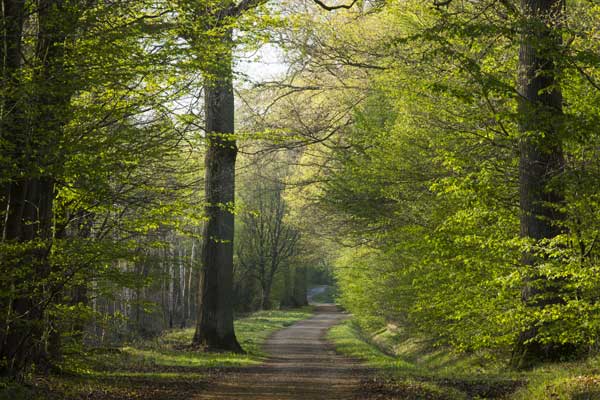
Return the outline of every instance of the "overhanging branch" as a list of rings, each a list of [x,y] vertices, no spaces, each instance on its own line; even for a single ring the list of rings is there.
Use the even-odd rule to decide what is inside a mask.
[[[320,0],[311,0],[322,8],[329,11],[340,9],[349,9],[353,7],[357,2],[359,0],[354,0],[349,4],[345,4],[333,6],[329,6],[322,1]]]
[[[238,4],[232,7],[228,14],[235,17],[240,15],[244,12],[257,7],[265,3],[266,3],[267,0],[241,0]]]
[[[438,8],[450,5],[450,3],[453,1],[451,0],[445,0],[437,1],[439,0],[434,0],[434,5],[437,9]]]

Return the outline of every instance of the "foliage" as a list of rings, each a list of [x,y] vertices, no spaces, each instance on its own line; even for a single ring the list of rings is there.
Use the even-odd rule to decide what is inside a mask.
[[[252,285],[254,279],[259,289],[260,309],[269,309],[273,306],[271,301],[274,284],[285,273],[284,281],[287,279],[298,252],[299,231],[289,221],[289,207],[284,197],[285,191],[285,183],[288,173],[286,169],[276,157],[266,157],[262,159],[252,158],[247,161],[252,169],[245,174],[239,193],[238,234],[236,242],[236,258],[240,284]],[[282,297],[289,296],[285,292]],[[290,287],[283,290],[290,291]],[[289,286],[291,282],[285,282]]]
[[[186,96],[180,90],[190,85],[190,70],[179,63],[181,47],[167,27],[173,10],[165,3],[114,4],[47,1],[30,7],[23,21],[25,28],[22,35],[3,36],[4,43],[19,42],[25,60],[13,71],[4,65],[5,79],[11,78],[11,85],[3,88],[2,176],[0,180],[2,209],[1,265],[3,276],[0,304],[6,316],[1,346],[4,372],[19,374],[34,363],[52,363],[52,358],[60,357],[60,348],[47,352],[51,340],[58,346],[60,335],[68,341],[79,336],[91,316],[100,321],[105,313],[119,315],[123,310],[109,310],[109,303],[122,293],[148,285],[149,276],[135,277],[133,266],[163,244],[164,230],[183,232],[191,225],[197,225],[202,216],[192,210],[198,201],[189,201],[197,192],[191,172],[199,167],[193,162],[184,163],[201,149],[196,142],[197,131],[172,116],[177,110],[176,102]],[[23,190],[24,200],[19,200],[19,190]]]
[[[595,121],[597,88],[593,77],[598,74],[598,60],[586,56],[597,44],[597,38],[585,35],[598,10],[584,2],[571,2],[559,31],[565,39],[559,54],[550,54],[556,61],[565,106],[560,137],[568,165],[544,190],[564,186],[565,202],[552,205],[565,215],[562,235],[537,241],[521,237],[519,193],[522,178],[519,173],[520,145],[539,133],[520,131],[518,61],[520,33],[525,29],[544,29],[530,20],[511,2],[448,3],[437,8],[423,2],[392,2],[376,7],[337,13],[324,18],[308,13],[300,23],[289,28],[295,38],[289,57],[298,67],[293,83],[305,88],[301,112],[288,112],[290,130],[301,132],[300,124],[322,133],[332,130],[318,112],[324,108],[341,112],[334,134],[305,152],[301,164],[306,166],[297,178],[314,183],[308,195],[310,212],[327,223],[324,229],[343,246],[335,265],[341,303],[354,313],[361,326],[372,331],[388,323],[401,322],[415,334],[427,333],[438,344],[449,344],[462,351],[491,350],[497,356],[506,356],[522,332],[534,325],[538,343],[570,343],[588,351],[594,349],[598,336],[595,267],[595,183],[582,184],[595,175],[595,130],[585,121]],[[523,285],[536,294],[531,307],[521,301]],[[537,261],[531,265],[523,265],[523,254],[529,254]],[[540,39],[540,53],[552,48]]]

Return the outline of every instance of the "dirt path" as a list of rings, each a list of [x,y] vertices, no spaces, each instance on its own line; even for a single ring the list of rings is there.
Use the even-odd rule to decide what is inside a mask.
[[[265,350],[271,357],[260,367],[246,368],[225,374],[216,383],[207,386],[207,390],[193,399],[240,399],[283,400],[354,399],[362,377],[368,372],[356,362],[335,353],[333,347],[323,339],[328,329],[347,317],[332,305],[319,305],[316,309],[316,314],[311,318],[297,323],[274,334],[265,345]]]

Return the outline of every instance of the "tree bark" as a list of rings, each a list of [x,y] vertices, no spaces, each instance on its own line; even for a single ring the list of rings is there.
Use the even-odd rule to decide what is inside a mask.
[[[22,34],[24,22],[24,0],[2,0],[1,36],[0,53],[2,88],[0,95],[0,139],[0,148],[2,155],[11,154],[14,150],[5,144],[12,144],[16,133],[14,129],[19,81],[17,73],[21,67],[22,55]],[[10,196],[10,184],[12,160],[3,161],[0,177],[0,225],[3,240],[6,236],[6,221]]]
[[[519,53],[519,80],[521,97],[519,104],[519,126],[522,136],[520,144],[520,180],[521,236],[535,240],[550,239],[561,233],[562,229],[560,222],[564,217],[557,207],[564,201],[562,188],[556,178],[564,171],[564,159],[560,134],[562,119],[562,96],[556,77],[556,55],[561,45],[560,34],[557,29],[564,15],[564,4],[562,0],[522,0],[521,7],[526,22]],[[524,368],[543,360],[556,360],[569,351],[568,346],[556,344],[543,344],[535,340],[539,329],[532,327],[521,333],[513,351],[512,365],[518,368]],[[547,305],[561,301],[557,295],[561,283],[535,273],[525,283],[522,294],[523,301],[529,306],[542,308]],[[523,264],[535,267],[539,261],[534,254],[524,254]]]
[[[232,61],[231,30],[224,41],[228,47],[225,55],[218,64],[220,68],[215,73],[216,79],[208,83],[205,89],[205,110],[206,114],[207,150],[205,161],[205,188],[206,204],[205,211],[207,218],[204,228],[201,255],[201,266],[197,323],[193,344],[211,350],[219,350],[243,352],[235,336],[233,321],[233,260],[234,216],[233,212],[235,189],[235,165],[237,153],[237,146],[234,137],[234,103]]]
[[[271,284],[270,282],[265,285],[262,286],[261,311],[262,310],[269,310],[272,308],[271,297]]]

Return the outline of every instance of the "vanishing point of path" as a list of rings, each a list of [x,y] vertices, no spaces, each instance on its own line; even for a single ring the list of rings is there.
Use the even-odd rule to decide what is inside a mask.
[[[243,368],[221,376],[219,380],[207,386],[206,391],[194,397],[195,400],[206,399],[225,399],[234,400],[238,399],[283,400],[311,400],[328,399],[342,400],[359,398],[358,393],[361,379],[368,371],[357,362],[335,353],[332,345],[324,339],[329,328],[347,318],[335,306],[322,304],[316,307],[314,316],[277,332],[268,339],[264,347],[269,357],[263,365],[257,367]]]

